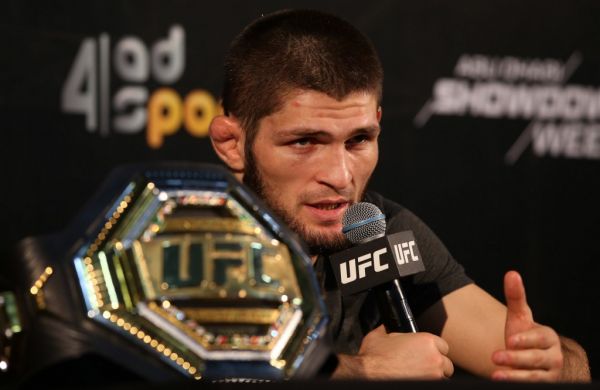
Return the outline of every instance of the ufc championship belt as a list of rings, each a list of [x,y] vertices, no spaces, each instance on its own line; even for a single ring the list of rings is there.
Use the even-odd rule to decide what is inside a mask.
[[[147,381],[170,381],[184,378],[215,381],[267,381],[314,376],[331,351],[326,336],[327,314],[309,257],[299,239],[248,190],[227,171],[219,166],[188,163],[156,163],[124,166],[114,171],[66,230],[50,236],[26,238],[20,242],[7,273],[13,285],[12,291],[0,294],[0,321],[3,352],[0,368],[40,379],[65,371],[73,375],[91,369],[83,361],[95,367],[90,375],[107,376],[123,371]]]

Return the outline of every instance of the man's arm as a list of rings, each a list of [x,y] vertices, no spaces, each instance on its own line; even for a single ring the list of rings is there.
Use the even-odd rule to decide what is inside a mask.
[[[468,285],[449,294],[425,312],[418,320],[422,328],[441,335],[448,343],[450,347],[449,356],[455,364],[475,374],[493,379],[544,381],[590,381],[589,368],[585,352],[577,343],[570,339],[560,338],[552,328],[535,323],[530,309],[526,302],[524,289],[520,276],[515,272],[508,272],[505,278],[506,307],[486,292],[474,284]]]
[[[448,344],[441,338],[429,333],[387,333],[383,325],[368,333],[364,339],[357,355],[338,355],[338,366],[331,377],[338,379],[346,379],[355,378],[384,380],[401,379],[441,379],[450,377],[454,371],[453,364],[447,356],[448,350]]]
[[[498,367],[491,361],[491,356],[494,351],[504,348],[504,326],[506,315],[506,308],[501,303],[475,284],[469,284],[450,293],[428,309],[418,319],[420,329],[438,334],[450,344],[449,356],[454,364],[476,375],[489,378]]]
[[[591,376],[589,364],[586,352],[578,343],[571,339],[560,335],[561,346],[564,358],[562,376],[561,380],[568,382],[591,382]]]
[[[575,341],[558,335],[552,328],[535,323],[530,309],[526,302],[524,290],[520,276],[515,272],[508,272],[505,278],[506,307],[478,286],[471,284],[454,291],[423,313],[419,318],[420,328],[428,332],[387,334],[382,326],[370,332],[365,338],[357,356],[339,355],[339,364],[332,378],[345,379],[351,378],[378,379],[439,379],[452,376],[453,363],[476,375],[496,379],[526,381],[568,381],[587,382],[591,380],[586,353]]]

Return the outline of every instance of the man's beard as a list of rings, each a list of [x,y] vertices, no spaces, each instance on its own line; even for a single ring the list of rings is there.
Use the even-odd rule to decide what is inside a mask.
[[[247,154],[243,181],[248,187],[254,191],[256,195],[264,201],[271,211],[272,211],[292,230],[305,242],[308,247],[310,255],[329,254],[348,248],[350,244],[341,231],[337,234],[324,235],[318,232],[310,231],[309,228],[288,212],[285,208],[272,194],[275,189],[269,189],[266,185],[261,173],[257,168],[252,150]]]

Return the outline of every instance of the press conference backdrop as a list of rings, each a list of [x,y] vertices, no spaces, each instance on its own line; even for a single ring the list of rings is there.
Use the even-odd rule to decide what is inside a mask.
[[[113,167],[126,162],[154,160],[185,160],[217,162],[207,137],[207,125],[219,109],[217,103],[223,75],[221,67],[228,44],[244,25],[261,14],[283,8],[313,8],[332,12],[350,21],[371,38],[382,57],[385,73],[380,162],[372,180],[372,188],[412,209],[429,224],[479,284],[502,300],[502,274],[511,267],[523,273],[535,318],[578,340],[589,352],[595,379],[600,371],[600,337],[593,319],[600,300],[600,238],[600,5],[595,1],[432,1],[372,1],[363,3],[308,1],[102,1],[5,1],[0,16],[0,136],[2,172],[1,211],[3,216],[2,261],[7,261],[9,250],[22,237],[53,232],[67,225]]]

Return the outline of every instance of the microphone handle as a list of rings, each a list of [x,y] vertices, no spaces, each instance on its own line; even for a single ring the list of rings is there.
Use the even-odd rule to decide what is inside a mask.
[[[388,333],[395,332],[413,333],[418,332],[418,328],[398,279],[394,279],[386,284],[376,287],[376,292],[384,325]]]

